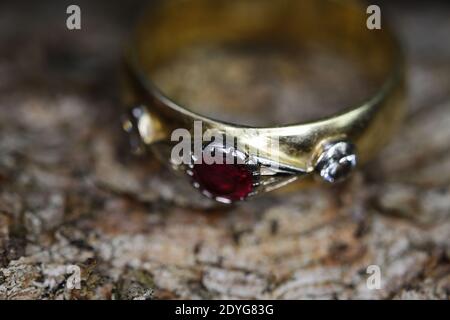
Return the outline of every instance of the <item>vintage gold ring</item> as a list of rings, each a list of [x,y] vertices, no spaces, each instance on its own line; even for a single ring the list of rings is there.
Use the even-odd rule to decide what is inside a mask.
[[[137,137],[139,144],[137,149],[148,148],[156,152],[164,162],[187,174],[197,188],[206,195],[221,202],[229,203],[278,188],[301,178],[320,177],[329,182],[341,181],[358,165],[373,157],[394,133],[404,115],[404,65],[400,46],[386,24],[381,29],[371,30],[367,27],[367,7],[359,0],[172,0],[156,2],[144,15],[136,30],[127,53],[127,68],[124,101],[128,109],[128,115],[123,124],[125,130]],[[297,120],[293,124],[258,127],[223,121],[194,112],[195,108],[175,102],[154,81],[152,76],[155,69],[186,48],[198,46],[245,46],[262,44],[270,46],[288,46],[296,50],[309,46],[346,55],[358,64],[377,84],[376,90],[357,105],[346,106],[338,112],[312,121]],[[195,135],[195,125],[202,122],[202,133],[208,130],[239,140],[239,144],[227,145],[215,143],[204,144],[200,152],[233,158],[235,163],[204,163],[201,155],[190,154],[190,163],[177,163],[169,154],[175,143],[171,138],[174,131],[181,127]]]

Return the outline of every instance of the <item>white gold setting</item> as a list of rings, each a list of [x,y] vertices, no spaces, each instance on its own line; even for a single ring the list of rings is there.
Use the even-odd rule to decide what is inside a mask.
[[[336,141],[338,142],[328,143],[317,160],[316,170],[324,181],[331,183],[339,182],[347,178],[356,166],[357,162],[357,158],[354,145],[345,141]]]

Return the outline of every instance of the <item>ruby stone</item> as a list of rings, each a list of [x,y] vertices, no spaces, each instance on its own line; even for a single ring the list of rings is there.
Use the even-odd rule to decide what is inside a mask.
[[[215,197],[218,197],[232,201],[242,200],[246,198],[253,189],[253,173],[243,164],[208,164],[202,163],[200,164],[195,164],[193,168],[193,179],[198,183],[200,188]]]

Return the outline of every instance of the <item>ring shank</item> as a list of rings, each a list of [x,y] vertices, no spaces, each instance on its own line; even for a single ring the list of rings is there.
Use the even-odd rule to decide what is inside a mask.
[[[368,30],[366,24],[367,17],[366,10],[360,1],[352,0],[340,1],[330,0],[173,0],[157,2],[144,16],[136,32],[129,58],[132,71],[140,88],[137,100],[144,99],[150,110],[151,117],[166,134],[155,134],[160,138],[169,135],[172,129],[182,126],[192,130],[193,120],[201,120],[206,124],[205,129],[214,128],[233,133],[251,145],[257,136],[260,149],[264,151],[264,144],[269,145],[273,139],[279,139],[280,150],[276,157],[279,161],[302,169],[308,172],[313,170],[315,153],[325,139],[344,138],[351,140],[357,147],[360,159],[364,161],[371,157],[386,141],[396,127],[403,114],[403,68],[398,44],[387,28],[380,30]],[[180,106],[170,99],[153,84],[151,75],[158,66],[170,60],[176,53],[185,48],[200,45],[226,44],[230,45],[243,43],[282,45],[296,48],[313,47],[326,51],[333,51],[352,57],[379,85],[379,89],[360,106],[347,106],[346,111],[325,119],[283,127],[267,128],[250,128],[221,122],[192,112],[188,106]],[[261,140],[265,141],[261,147]]]
[[[136,48],[137,58],[141,67],[148,76],[156,68],[182,49],[203,44],[269,43],[276,46],[281,45],[295,47],[318,46],[327,51],[338,50],[355,59],[376,78],[385,80],[396,63],[396,45],[389,32],[368,30],[366,24],[367,16],[366,11],[359,1],[349,0],[344,1],[322,0],[213,0],[193,0],[189,1],[167,1],[154,6],[143,19],[137,34]]]

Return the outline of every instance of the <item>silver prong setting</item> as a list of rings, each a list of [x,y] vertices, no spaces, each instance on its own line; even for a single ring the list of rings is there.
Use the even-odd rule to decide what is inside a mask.
[[[316,166],[316,170],[323,180],[329,183],[336,183],[345,180],[351,173],[357,165],[357,160],[356,149],[354,145],[347,141],[339,141],[326,144],[317,161]]]

